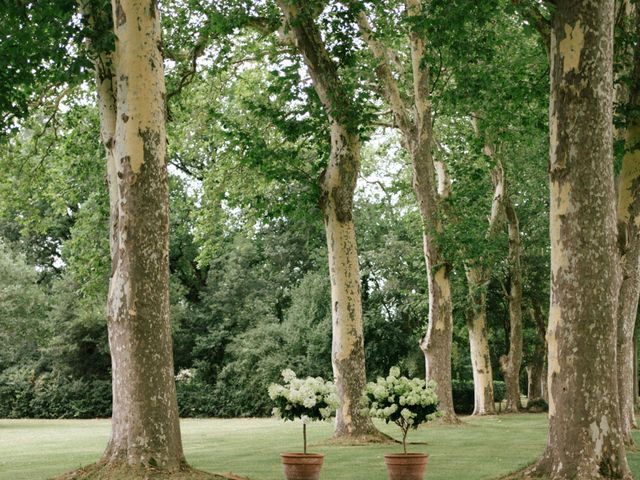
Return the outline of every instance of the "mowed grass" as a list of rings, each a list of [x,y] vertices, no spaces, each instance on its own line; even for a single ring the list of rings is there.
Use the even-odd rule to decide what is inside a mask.
[[[427,445],[411,445],[410,451],[426,451],[430,455],[426,478],[430,480],[491,479],[521,468],[535,460],[542,452],[546,443],[547,423],[545,414],[521,414],[465,419],[464,425],[456,427],[432,425],[410,432],[410,441],[427,443]],[[188,419],[181,422],[186,457],[193,467],[219,473],[232,472],[258,480],[279,480],[283,479],[279,456],[280,452],[301,450],[301,423],[286,423],[273,419]],[[110,426],[108,420],[0,420],[0,480],[40,480],[88,464],[98,459],[108,440]],[[326,423],[313,423],[308,427],[310,451],[326,454],[321,480],[387,480],[382,454],[401,450],[401,446],[391,445],[356,446],[336,446],[329,444],[333,425]],[[640,453],[630,452],[629,459],[636,476],[640,479]],[[377,424],[382,430],[397,437],[397,432],[393,425]]]

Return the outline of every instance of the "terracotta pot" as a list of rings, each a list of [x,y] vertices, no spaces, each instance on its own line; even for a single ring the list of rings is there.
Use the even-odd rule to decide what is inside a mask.
[[[409,453],[405,454],[386,454],[384,457],[387,468],[389,480],[423,480],[426,466],[428,458],[428,454],[416,453]]]
[[[322,466],[324,458],[323,454],[286,453],[285,453],[280,454],[284,469],[285,478],[288,480],[318,480],[320,475],[320,470]]]

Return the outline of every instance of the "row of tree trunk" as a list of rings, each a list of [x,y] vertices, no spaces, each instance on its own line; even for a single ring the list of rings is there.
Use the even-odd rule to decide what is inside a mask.
[[[627,148],[620,180],[617,217],[612,164],[612,117],[613,1],[556,1],[550,47],[552,89],[550,112],[551,146],[551,209],[552,291],[547,335],[550,429],[548,450],[532,472],[558,478],[630,478],[623,447],[633,420],[633,334],[638,292],[638,248],[640,156],[635,145],[640,137],[640,123],[632,121],[627,130]],[[111,11],[116,50],[94,56],[102,138],[107,154],[111,217],[111,251],[113,268],[108,301],[109,337],[112,357],[114,399],[112,435],[103,461],[109,464],[140,465],[174,471],[186,468],[181,444],[174,386],[168,308],[168,211],[165,148],[165,97],[159,14],[155,0],[114,0]],[[361,161],[356,109],[315,23],[318,14],[307,1],[278,0],[290,38],[304,58],[331,125],[331,157],[320,183],[332,287],[333,342],[332,361],[340,398],[335,435],[353,437],[375,434],[371,421],[361,414],[358,403],[365,381],[362,317],[357,252],[352,214],[353,195]],[[445,170],[434,165],[428,70],[424,63],[426,39],[414,26],[409,35],[414,93],[410,105],[401,96],[390,67],[391,52],[375,38],[363,9],[357,19],[363,37],[377,61],[376,75],[412,159],[414,188],[424,226],[424,253],[429,289],[429,325],[422,342],[428,378],[435,380],[445,420],[456,421],[451,392],[452,295],[449,274],[452,265],[436,241],[443,228],[443,201],[450,193]],[[497,174],[494,200],[499,199],[509,227],[509,261],[511,270],[510,351],[500,362],[508,387],[508,407],[516,411],[519,404],[518,379],[522,354],[521,280],[518,274],[520,245],[517,216],[506,195],[503,174]],[[492,406],[484,298],[481,292],[469,330],[478,391],[476,413],[487,413]],[[470,284],[482,286],[487,274],[469,264]],[[420,16],[424,10],[421,0],[407,0],[407,16]],[[529,365],[533,384],[544,368],[544,364]],[[97,24],[104,20],[86,4],[85,13]],[[632,103],[638,101],[638,81],[631,92]],[[620,361],[619,375],[611,375],[610,367]]]

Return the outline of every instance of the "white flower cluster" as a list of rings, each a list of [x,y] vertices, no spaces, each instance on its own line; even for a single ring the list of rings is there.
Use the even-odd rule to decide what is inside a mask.
[[[311,420],[328,419],[338,406],[338,399],[334,383],[327,381],[320,377],[308,377],[303,379],[297,378],[295,373],[290,369],[285,369],[282,373],[285,384],[271,384],[268,388],[269,397],[279,406],[273,409],[274,416],[290,419],[294,417],[302,418],[305,424]]]
[[[181,369],[175,376],[175,380],[178,381],[188,382],[190,380],[195,376],[195,369]]]
[[[369,406],[369,414],[374,417],[396,421],[398,416],[397,411],[399,415],[408,425],[413,425],[417,416],[426,407],[437,405],[438,399],[434,390],[435,383],[425,384],[425,380],[418,378],[409,379],[400,375],[399,367],[392,367],[387,378],[379,377],[376,382],[367,383],[366,393]]]

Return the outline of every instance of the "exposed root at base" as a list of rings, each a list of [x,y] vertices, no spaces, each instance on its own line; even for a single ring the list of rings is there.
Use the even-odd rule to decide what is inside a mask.
[[[461,418],[454,414],[445,414],[445,415],[425,424],[426,428],[431,425],[459,426],[468,425],[460,419]]]
[[[118,464],[98,462],[64,474],[52,478],[51,480],[134,480],[138,479],[143,480],[250,480],[246,477],[242,477],[231,473],[217,474],[207,472],[195,469],[185,465],[176,471],[169,471],[158,469],[151,467],[137,467],[119,463]]]
[[[538,468],[540,464],[540,459],[523,468],[500,477],[496,480],[549,480],[549,476],[537,473]]]
[[[553,477],[548,474],[548,465],[543,456],[543,458],[518,471],[506,475],[498,478],[497,480],[551,480],[554,478],[566,478],[565,476],[559,477]],[[622,477],[616,476],[605,476],[597,473],[588,477],[580,476],[580,480],[602,480],[614,478],[619,478],[622,480],[632,480],[633,477],[626,475]]]

